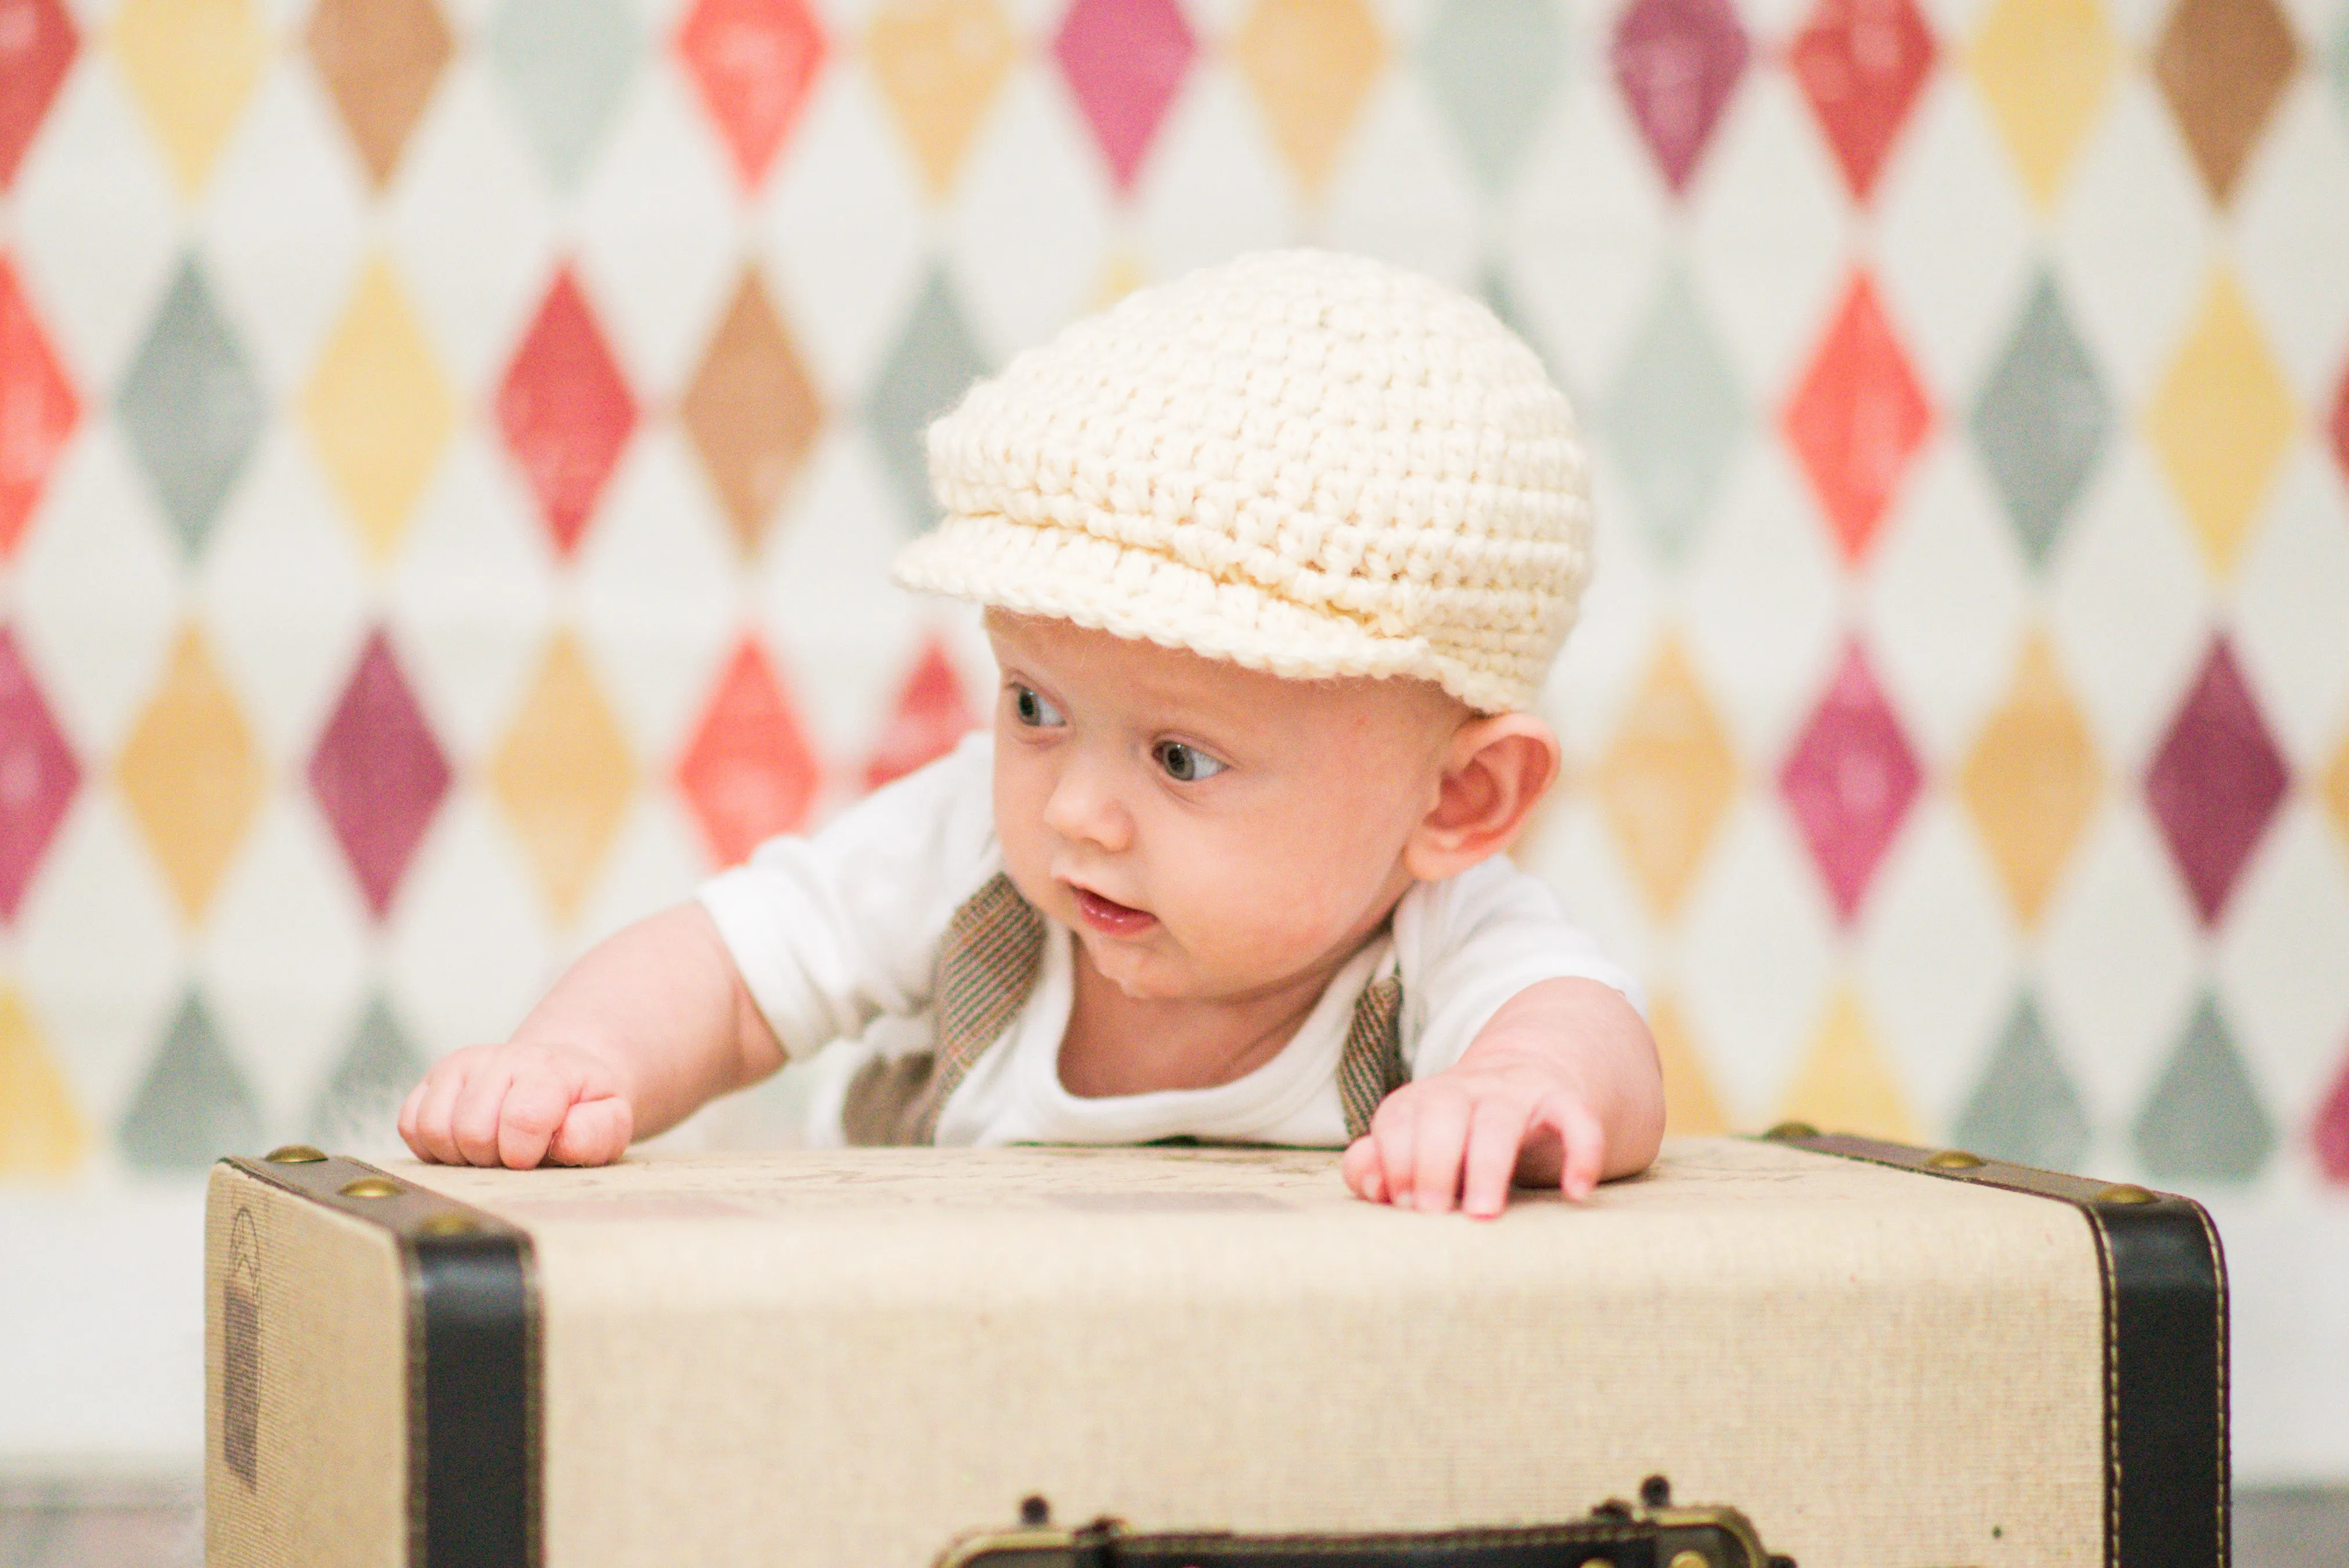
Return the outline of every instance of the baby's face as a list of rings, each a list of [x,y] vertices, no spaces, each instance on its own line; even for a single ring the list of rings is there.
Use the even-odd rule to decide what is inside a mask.
[[[1377,927],[1411,880],[1402,856],[1413,829],[1436,802],[1446,743],[1468,711],[1437,687],[1411,680],[1297,681],[1058,621],[990,612],[988,622],[1001,673],[996,724],[995,814],[1009,875],[1031,904],[1075,930],[1097,971],[1134,998],[1238,1001],[1335,971]]]

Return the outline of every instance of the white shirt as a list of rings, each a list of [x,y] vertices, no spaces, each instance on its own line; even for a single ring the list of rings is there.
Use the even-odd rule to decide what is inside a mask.
[[[1348,1140],[1335,1075],[1357,997],[1372,980],[1396,973],[1402,983],[1402,1053],[1411,1076],[1423,1078],[1453,1065],[1501,1004],[1529,985],[1549,978],[1594,978],[1639,1002],[1632,980],[1564,918],[1547,887],[1497,857],[1443,882],[1415,884],[1402,897],[1390,924],[1340,970],[1302,1026],[1276,1056],[1237,1080],[1212,1087],[1089,1098],[1070,1095],[1060,1081],[1059,1054],[1073,1000],[1073,933],[1048,918],[1041,971],[1025,1007],[947,1099],[936,1127],[938,1145],[1143,1142],[1180,1136],[1282,1145],[1340,1147]],[[1003,867],[992,815],[992,737],[980,732],[942,759],[874,793],[812,836],[779,837],[760,847],[746,864],[710,879],[698,890],[754,1000],[790,1057],[804,1061],[836,1041],[854,1044],[827,1054],[813,1110],[815,1141],[838,1143],[840,1105],[850,1077],[871,1056],[931,1048],[930,994],[936,956],[952,913]]]

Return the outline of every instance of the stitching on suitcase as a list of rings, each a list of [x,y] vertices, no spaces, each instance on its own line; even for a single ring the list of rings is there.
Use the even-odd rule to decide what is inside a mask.
[[[2122,1459],[2118,1442],[2117,1303],[2108,1236],[2098,1214],[2090,1205],[2073,1206],[2085,1218],[2096,1245],[2105,1321],[2104,1339],[2106,1438],[2107,1480],[2106,1561],[2109,1564],[2117,1564],[2121,1499],[2123,1491]]]
[[[2215,1353],[2220,1393],[2216,1410],[2218,1432],[2216,1484],[2214,1494],[2215,1535],[2220,1568],[2228,1568],[2231,1556],[2230,1532],[2228,1527],[2229,1402],[2224,1392],[2229,1386],[2230,1311],[2227,1282],[2220,1243],[2207,1212],[2199,1203],[2192,1205],[2213,1261],[2218,1293]]]

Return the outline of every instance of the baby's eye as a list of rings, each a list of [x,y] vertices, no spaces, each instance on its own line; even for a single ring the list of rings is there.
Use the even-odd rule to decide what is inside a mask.
[[[1154,756],[1170,777],[1181,782],[1194,782],[1210,777],[1226,770],[1226,764],[1183,742],[1164,741],[1154,747]]]
[[[1048,701],[1031,689],[1016,683],[1012,688],[1015,715],[1021,725],[1033,728],[1057,726],[1065,722],[1064,716]]]

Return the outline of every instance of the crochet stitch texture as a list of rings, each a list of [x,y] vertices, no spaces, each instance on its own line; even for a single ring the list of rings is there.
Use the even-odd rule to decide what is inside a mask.
[[[1427,678],[1481,712],[1526,708],[1571,624],[1588,568],[1589,512],[1585,458],[1568,404],[1534,354],[1479,303],[1423,276],[1373,260],[1309,250],[1254,254],[1138,292],[1019,357],[928,430],[929,472],[946,518],[898,555],[895,575],[905,586],[1151,640],[1296,679],[1353,675]]]

